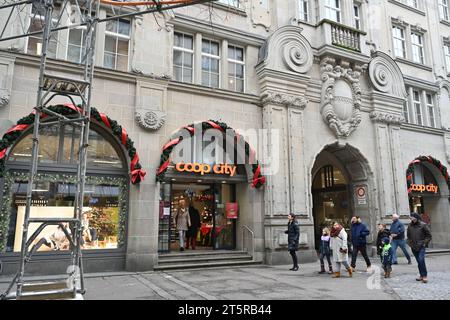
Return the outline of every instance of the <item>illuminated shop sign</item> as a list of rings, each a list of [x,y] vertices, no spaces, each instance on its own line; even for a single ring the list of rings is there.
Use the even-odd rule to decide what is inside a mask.
[[[421,193],[425,192],[434,193],[436,194],[438,191],[438,186],[433,184],[424,185],[422,184],[412,184],[411,186],[411,190],[413,191],[417,191]]]
[[[219,164],[213,165],[197,163],[185,163],[181,162],[175,165],[175,169],[180,172],[189,172],[200,173],[201,175],[213,173],[216,174],[223,174],[228,175],[232,177],[236,174],[236,166],[228,164]]]

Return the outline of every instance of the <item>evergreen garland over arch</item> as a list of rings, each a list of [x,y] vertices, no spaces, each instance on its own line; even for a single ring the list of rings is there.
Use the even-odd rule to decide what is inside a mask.
[[[409,193],[412,191],[411,186],[413,183],[413,181],[414,165],[419,164],[426,162],[431,164],[435,166],[440,172],[444,178],[450,190],[450,183],[449,174],[446,166],[445,166],[438,160],[430,156],[420,156],[416,158],[416,159],[409,163],[408,167],[406,171],[407,184],[408,192]]]
[[[131,182],[134,184],[140,183],[146,174],[139,162],[139,157],[133,142],[129,137],[125,129],[114,120],[110,118],[105,114],[98,111],[96,108],[92,107],[90,117],[93,120],[109,129],[118,140],[127,150],[130,161],[130,166]],[[35,112],[29,113],[29,115],[18,120],[17,124],[11,128],[5,133],[0,141],[0,177],[4,177],[6,155],[8,148],[12,146],[22,135],[26,129],[34,125]],[[74,115],[80,113],[80,106],[75,106],[72,104],[59,104],[48,107],[50,110],[56,113],[66,116]],[[49,117],[47,114],[41,113],[41,119]]]
[[[157,171],[156,178],[157,181],[162,182],[168,167],[171,164],[170,155],[173,149],[184,139],[180,136],[170,141],[163,146],[162,153],[160,157],[160,165]],[[259,188],[265,184],[265,177],[261,173],[261,167],[259,163],[255,158],[256,153],[245,140],[245,156],[249,158],[249,163],[251,164],[253,176],[252,181],[252,187]],[[214,129],[219,130],[225,133],[228,130],[232,130],[234,134],[234,138],[239,141],[239,139],[243,139],[243,136],[238,133],[232,128],[225,123],[214,120],[209,120],[201,122],[202,130],[202,134],[209,129]],[[180,128],[179,131],[183,130],[187,130],[192,138],[195,133],[195,124],[190,124]]]

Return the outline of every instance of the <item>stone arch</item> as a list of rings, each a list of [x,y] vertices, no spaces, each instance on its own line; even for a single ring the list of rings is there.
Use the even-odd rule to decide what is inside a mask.
[[[274,70],[287,71],[304,74],[309,72],[313,64],[314,57],[310,43],[301,33],[303,29],[297,26],[289,25],[277,29],[268,39],[265,44],[261,49],[260,56],[260,61],[265,64],[265,68]]]
[[[377,52],[372,53],[372,59],[369,64],[369,78],[371,83],[376,90],[384,93],[396,96],[402,98],[406,98],[407,94],[404,82],[403,75],[399,67],[395,61],[388,55],[380,51],[375,51]]]

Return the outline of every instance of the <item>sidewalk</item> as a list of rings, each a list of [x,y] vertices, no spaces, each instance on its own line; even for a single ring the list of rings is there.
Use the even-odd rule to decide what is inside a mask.
[[[85,299],[123,299],[137,300],[141,299],[162,300],[217,300],[259,300],[338,299],[348,300],[437,299],[450,299],[450,272],[448,268],[450,261],[450,255],[435,255],[426,257],[429,271],[429,284],[424,284],[414,281],[417,274],[417,266],[414,260],[413,265],[407,265],[404,259],[399,260],[400,265],[393,266],[393,274],[391,279],[385,279],[376,275],[366,273],[363,261],[359,258],[356,275],[349,279],[346,272],[341,279],[332,279],[329,274],[321,275],[317,274],[318,269],[318,263],[301,264],[299,271],[295,272],[287,270],[292,266],[259,266],[228,268],[205,269],[165,272],[88,274],[85,279],[86,291]],[[0,291],[6,289],[8,279],[0,276]],[[374,269],[377,270],[378,261],[373,260]]]

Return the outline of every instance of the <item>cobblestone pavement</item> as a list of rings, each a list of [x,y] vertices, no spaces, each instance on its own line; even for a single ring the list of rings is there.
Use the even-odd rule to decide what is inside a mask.
[[[427,257],[427,264],[429,272],[429,283],[425,284],[414,281],[417,274],[417,264],[407,265],[404,258],[399,259],[399,265],[394,266],[392,279],[384,279],[380,273],[366,273],[362,257],[358,260],[357,271],[352,278],[348,278],[345,273],[341,279],[332,279],[330,275],[317,275],[318,263],[301,264],[298,272],[289,271],[290,266],[260,266],[190,270],[166,272],[92,274],[87,275],[85,280],[87,292],[84,299],[115,299],[134,300],[138,299],[161,300],[266,300],[282,299],[287,300],[311,299],[372,300],[421,299],[450,299],[450,255],[436,255]],[[0,292],[6,288],[8,279],[0,276]],[[372,258],[374,271],[380,271],[379,262]]]

